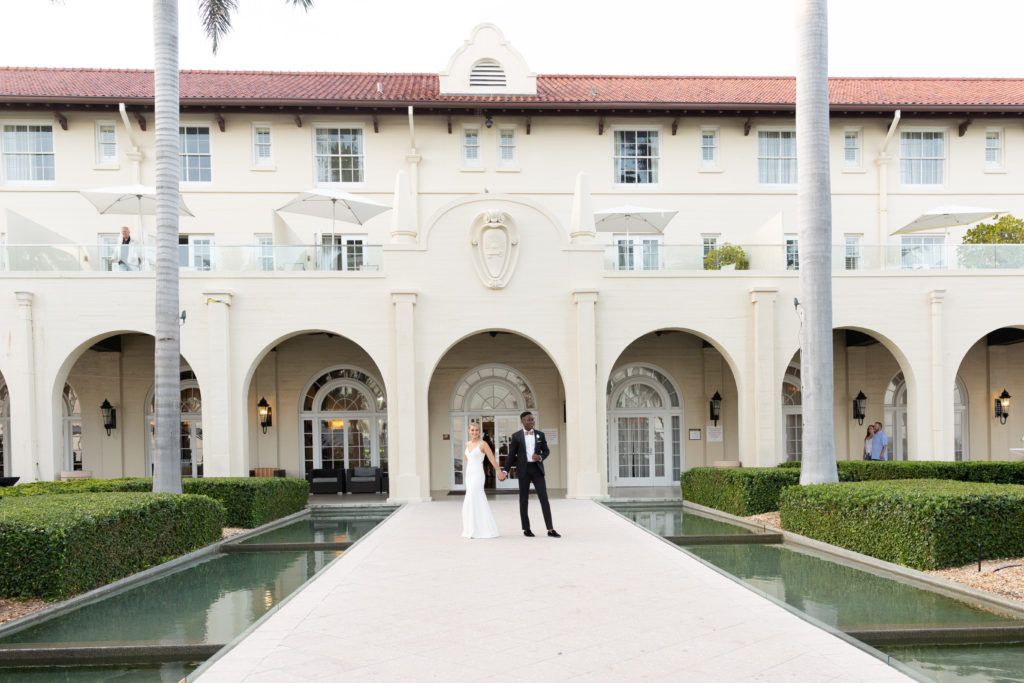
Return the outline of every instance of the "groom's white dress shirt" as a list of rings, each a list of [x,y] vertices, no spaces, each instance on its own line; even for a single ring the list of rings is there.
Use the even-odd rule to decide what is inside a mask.
[[[534,462],[533,458],[536,448],[536,437],[533,430],[528,431],[524,430],[524,440],[526,448],[527,460],[529,462]]]

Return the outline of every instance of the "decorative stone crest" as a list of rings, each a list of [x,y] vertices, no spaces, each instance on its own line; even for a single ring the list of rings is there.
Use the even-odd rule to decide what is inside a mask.
[[[518,229],[511,217],[505,211],[489,210],[478,215],[474,220],[471,227],[471,241],[474,265],[483,284],[492,289],[500,289],[505,287],[511,278],[518,258],[519,244]]]

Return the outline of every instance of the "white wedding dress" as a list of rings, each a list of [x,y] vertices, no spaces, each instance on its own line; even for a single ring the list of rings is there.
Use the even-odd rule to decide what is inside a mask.
[[[485,476],[483,466],[485,455],[479,445],[467,453],[467,461],[464,468],[465,494],[462,511],[463,528],[462,536],[468,538],[493,538],[499,536],[496,524],[489,506],[484,489]]]

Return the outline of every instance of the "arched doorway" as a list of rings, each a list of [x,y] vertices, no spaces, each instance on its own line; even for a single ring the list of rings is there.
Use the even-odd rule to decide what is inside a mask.
[[[790,362],[783,380],[781,402],[782,408],[784,451],[786,461],[800,461],[802,457],[802,405],[801,376],[799,362]]]
[[[969,403],[966,386],[961,378],[957,375],[954,385],[954,456],[956,461],[964,461],[969,459],[969,435],[968,431],[969,419],[968,407]]]
[[[887,460],[907,460],[907,448],[908,416],[907,407],[908,403],[907,386],[902,370],[891,378],[885,393],[884,404],[885,423],[882,430],[888,433],[889,441]]]
[[[180,466],[181,476],[187,478],[198,478],[203,476],[204,463],[203,450],[202,401],[198,382],[194,373],[190,370],[183,370],[180,374]],[[146,470],[152,475],[153,469],[152,455],[155,449],[155,386],[150,390],[146,403],[146,421],[149,437],[146,441]]]
[[[388,473],[387,439],[387,409],[386,398],[382,383],[367,372],[357,367],[339,366],[322,372],[305,387],[299,408],[304,474],[319,468],[341,470],[353,467],[381,467],[383,475]]]
[[[475,367],[463,376],[452,393],[449,414],[452,435],[465,435],[470,423],[480,424],[482,434],[491,444],[500,468],[506,466],[510,436],[520,429],[520,414],[527,410],[534,412],[537,423],[541,424],[535,399],[535,392],[527,380],[516,369],[500,364],[488,364]],[[451,443],[451,474],[450,485],[453,490],[464,490],[462,438],[452,438]],[[503,489],[519,488],[513,467],[512,477],[499,482],[489,468],[485,468],[487,475],[485,487]]]
[[[649,364],[634,363],[617,369],[612,373],[607,387],[608,403],[609,455],[609,486],[646,486],[669,485],[679,480],[682,460],[681,430],[683,410],[680,391],[664,371]]]
[[[70,384],[65,383],[62,398],[62,431],[63,453],[63,468],[67,471],[83,471],[84,452],[82,438],[82,424],[81,405],[77,394]]]
[[[5,381],[0,376],[0,477],[9,476],[10,468],[10,419],[9,392]]]

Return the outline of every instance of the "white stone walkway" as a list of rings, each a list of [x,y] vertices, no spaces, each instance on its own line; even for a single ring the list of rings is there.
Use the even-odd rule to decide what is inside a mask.
[[[521,536],[516,497],[501,496],[491,502],[503,538],[470,541],[459,536],[461,498],[406,506],[352,549],[200,677],[202,681],[293,681],[370,680],[451,681],[672,680],[729,681],[891,681],[910,680],[880,661],[760,597],[589,500],[552,500],[554,522],[563,539],[546,538],[536,499],[530,501],[536,539]]]

